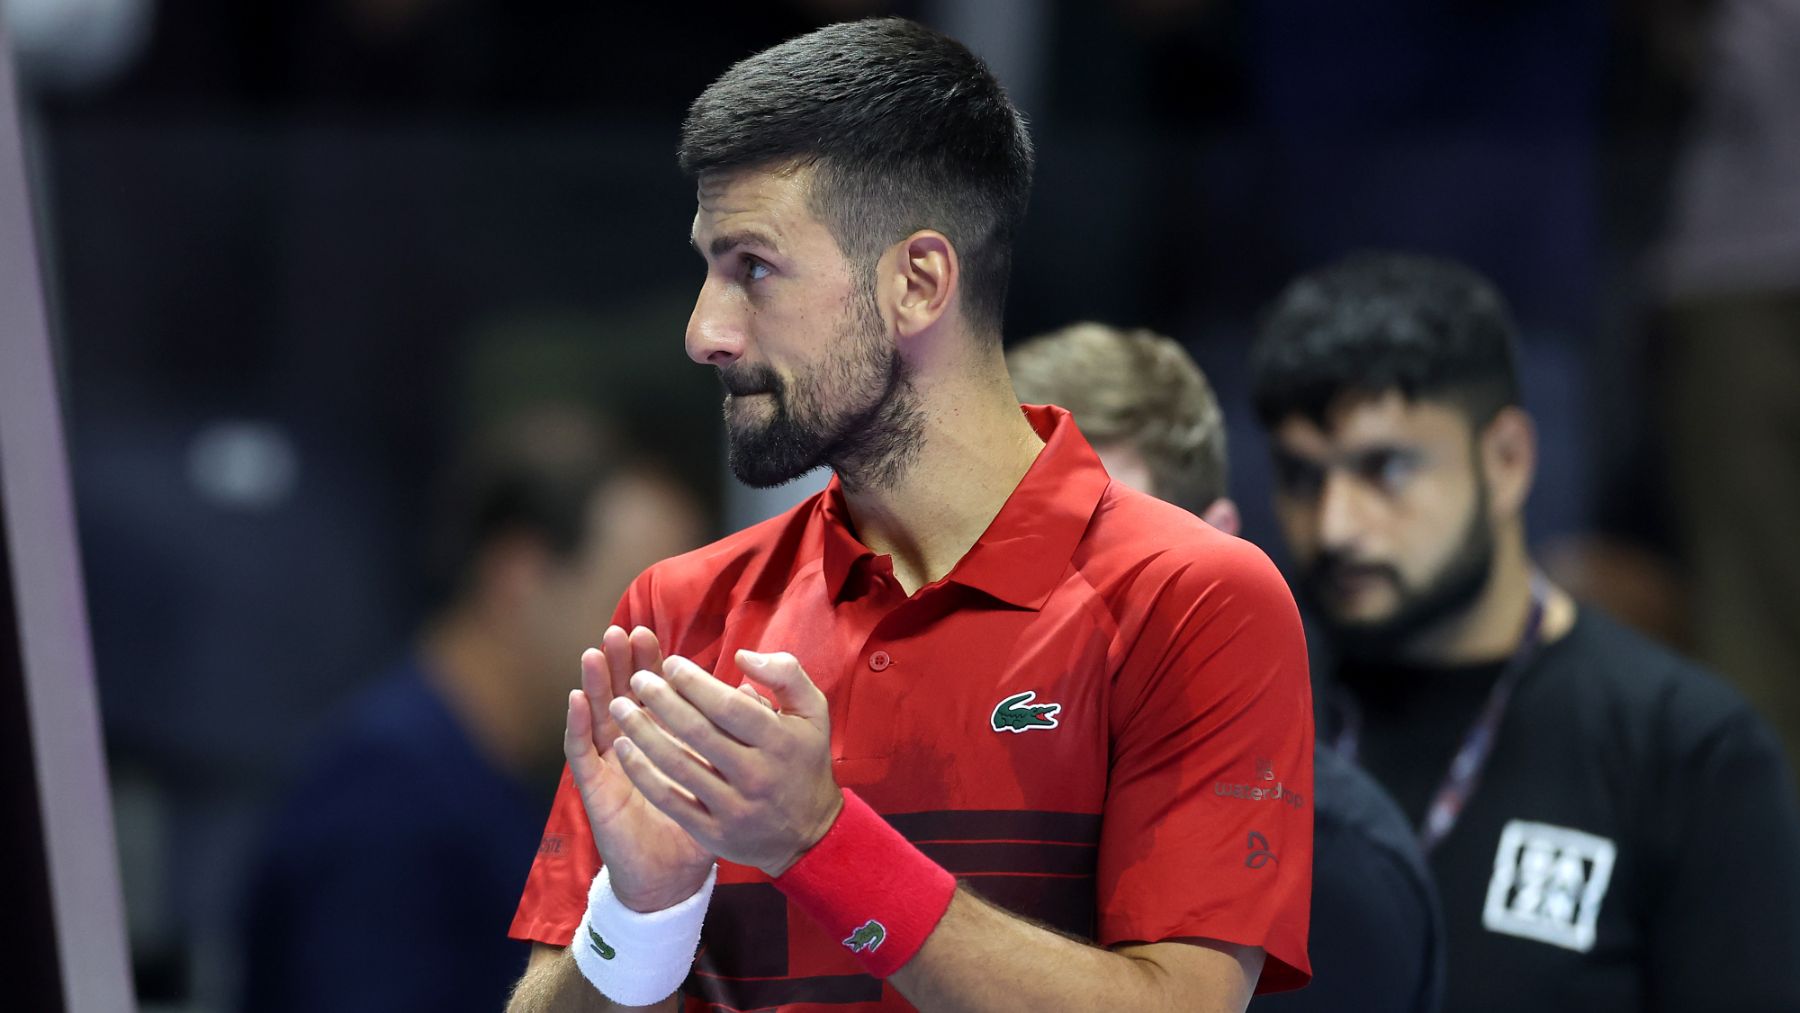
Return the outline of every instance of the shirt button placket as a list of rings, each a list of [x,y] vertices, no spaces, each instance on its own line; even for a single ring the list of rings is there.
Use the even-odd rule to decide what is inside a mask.
[[[893,664],[893,658],[886,651],[876,650],[869,656],[868,661],[869,668],[876,672],[883,672]]]

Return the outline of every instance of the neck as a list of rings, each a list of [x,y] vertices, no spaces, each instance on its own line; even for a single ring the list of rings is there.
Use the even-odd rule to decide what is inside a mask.
[[[437,689],[481,753],[502,769],[520,777],[531,772],[542,736],[541,721],[522,705],[532,696],[519,688],[530,681],[518,658],[530,655],[510,648],[494,622],[472,606],[460,605],[430,627],[422,637],[419,650],[426,663],[426,679]]]
[[[896,578],[908,594],[946,575],[977,541],[1029,469],[1044,444],[1018,408],[997,342],[975,354],[975,362],[962,361],[939,370],[921,388],[921,441],[907,466],[884,483],[844,489],[845,499],[860,539],[874,551],[891,555]]]
[[[1536,567],[1525,550],[1522,525],[1514,523],[1497,539],[1494,562],[1480,595],[1467,609],[1413,639],[1400,654],[1401,659],[1411,664],[1441,667],[1481,664],[1507,658],[1520,644],[1531,608],[1531,583]],[[1552,586],[1546,599],[1538,637],[1544,644],[1562,637],[1574,623],[1575,603],[1565,592]]]

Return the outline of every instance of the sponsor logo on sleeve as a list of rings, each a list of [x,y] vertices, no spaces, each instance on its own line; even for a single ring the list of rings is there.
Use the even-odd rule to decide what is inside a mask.
[[[843,944],[854,952],[874,952],[885,941],[886,933],[885,927],[878,921],[870,919],[843,940]]]
[[[1505,824],[1495,858],[1492,876],[1483,911],[1483,926],[1491,931],[1537,941],[1584,953],[1594,946],[1597,920],[1616,859],[1616,846],[1611,840],[1581,831],[1543,823],[1514,820]]]
[[[1214,790],[1216,795],[1256,802],[1268,800],[1280,801],[1296,809],[1304,807],[1307,802],[1303,794],[1289,788],[1276,777],[1272,761],[1264,757],[1254,757],[1254,779],[1244,783],[1223,780],[1215,782]]]
[[[1005,698],[998,703],[991,715],[991,726],[994,731],[1020,733],[1036,729],[1053,729],[1058,727],[1057,715],[1063,707],[1058,703],[1034,704],[1035,691],[1025,691]]]

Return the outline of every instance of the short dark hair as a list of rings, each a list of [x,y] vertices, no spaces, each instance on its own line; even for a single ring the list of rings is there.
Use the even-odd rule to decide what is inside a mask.
[[[1206,377],[1184,348],[1173,339],[1144,329],[1130,330],[1084,321],[1032,339],[1009,350],[1007,359],[1016,392],[1025,401],[1055,404],[1069,410],[1079,430],[1096,448],[1121,443],[1137,451],[1150,471],[1157,496],[1198,514],[1227,494],[1227,446],[1222,412]]]
[[[743,169],[811,167],[815,171],[809,203],[849,260],[863,266],[872,292],[874,264],[883,250],[918,229],[933,228],[950,238],[962,264],[964,313],[974,329],[998,336],[1009,278],[1014,237],[1028,203],[1035,158],[1024,120],[983,62],[958,41],[902,18],[881,18],[829,25],[758,53],[732,66],[694,101],[681,131],[680,164],[694,178]]]
[[[1297,413],[1323,427],[1328,411],[1346,395],[1377,395],[1396,390],[1408,400],[1441,399],[1459,404],[1475,426],[1485,425],[1503,407],[1520,404],[1515,325],[1504,299],[1487,279],[1466,266],[1438,257],[1386,252],[1359,253],[1292,281],[1268,309],[1250,355],[1252,394],[1258,416],[1268,428]]]
[[[532,407],[475,436],[451,468],[440,487],[428,563],[429,590],[434,598],[447,601],[466,591],[482,554],[503,538],[525,536],[539,543],[555,560],[571,561],[585,545],[594,498],[627,468],[619,459],[607,423],[575,407],[548,405]]]

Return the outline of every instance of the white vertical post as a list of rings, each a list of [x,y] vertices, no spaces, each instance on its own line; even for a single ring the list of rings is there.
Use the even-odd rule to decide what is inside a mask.
[[[65,1013],[113,1013],[133,1008],[115,841],[103,754],[68,469],[38,261],[9,44],[0,26],[0,500],[11,573],[0,573],[12,585],[47,868],[55,933]]]

